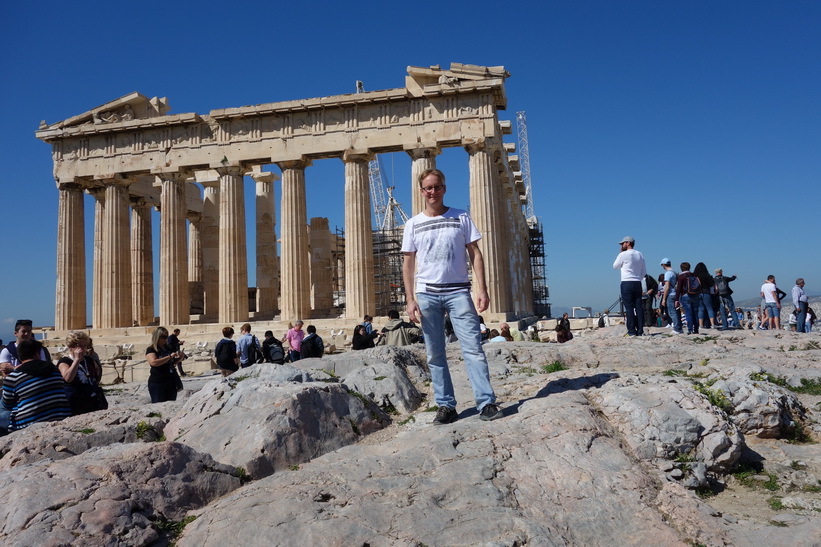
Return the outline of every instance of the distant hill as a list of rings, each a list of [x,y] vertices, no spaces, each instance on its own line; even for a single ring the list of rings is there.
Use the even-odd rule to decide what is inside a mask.
[[[760,298],[749,298],[751,299],[739,300],[734,300],[735,305],[745,309],[750,308],[757,308],[760,304]],[[817,313],[821,308],[821,294],[809,294],[809,304]],[[787,296],[782,301],[782,305],[785,309],[790,306],[792,306],[792,298],[789,290]]]

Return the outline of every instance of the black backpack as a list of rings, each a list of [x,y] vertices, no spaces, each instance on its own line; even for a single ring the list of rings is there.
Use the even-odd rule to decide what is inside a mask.
[[[285,357],[284,349],[282,345],[274,342],[270,344],[268,348],[270,361],[277,364],[283,364]]]
[[[251,346],[249,349],[249,361],[255,363],[261,363],[265,362],[265,357],[261,349],[256,336],[252,336],[252,341]]]
[[[605,327],[605,323],[604,316],[600,316],[598,322],[598,326],[599,328],[603,328]]]
[[[725,276],[716,276],[715,281],[717,293],[725,296],[731,294],[731,292],[729,288],[729,284]]]

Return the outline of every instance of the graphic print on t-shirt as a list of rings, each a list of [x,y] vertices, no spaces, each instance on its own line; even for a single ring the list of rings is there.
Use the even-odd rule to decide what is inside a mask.
[[[416,230],[418,234],[422,234],[426,232],[431,232],[423,240],[425,247],[423,254],[426,263],[439,263],[437,264],[449,263],[455,259],[455,252],[452,244],[453,238],[445,235],[440,231],[445,230],[461,230],[461,224],[458,218],[438,218],[422,224]]]

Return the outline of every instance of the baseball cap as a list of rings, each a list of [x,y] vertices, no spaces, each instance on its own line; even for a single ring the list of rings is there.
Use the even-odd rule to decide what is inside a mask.
[[[635,241],[633,237],[629,236],[625,236],[622,240],[618,242],[619,244],[626,243],[635,243]]]
[[[662,259],[660,265],[671,265],[671,261],[670,259],[665,257],[665,258]]]

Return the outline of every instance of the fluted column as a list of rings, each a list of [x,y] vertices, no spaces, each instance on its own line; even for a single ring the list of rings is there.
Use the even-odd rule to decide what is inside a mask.
[[[322,317],[327,316],[333,307],[333,295],[334,283],[332,270],[333,262],[333,237],[329,229],[328,219],[323,217],[315,217],[310,219],[311,277],[311,302],[314,313]]]
[[[189,313],[203,314],[204,309],[203,278],[203,272],[202,267],[203,259],[202,236],[202,223],[201,214],[197,213],[189,213],[187,217],[188,221],[188,275],[189,297]]]
[[[490,150],[482,143],[473,143],[465,147],[469,154],[470,180],[470,199],[471,217],[482,235],[479,246],[484,258],[486,281],[490,300],[488,311],[494,313],[510,311],[510,293],[507,281],[505,257],[503,242],[506,235],[499,230],[499,220],[504,206]]]
[[[249,316],[248,284],[244,194],[244,168],[235,166],[216,169],[220,175],[219,278],[219,323],[228,323],[246,321]]]
[[[160,275],[159,316],[160,324],[167,327],[172,325],[187,324],[190,319],[189,311],[190,305],[187,276],[186,215],[186,202],[185,177],[179,173],[165,173],[158,176],[161,191],[160,204]]]
[[[279,180],[279,176],[271,172],[254,171],[250,174],[256,184],[256,314],[257,318],[273,318],[278,306],[277,284],[279,271],[279,263],[277,253],[276,230],[276,218],[274,198],[274,181]]]
[[[343,159],[345,163],[345,241],[346,319],[360,319],[366,314],[375,315],[374,262],[372,236],[371,211],[368,171],[368,163],[372,158],[372,154],[355,154],[346,152]]]
[[[129,203],[127,182],[117,179],[106,179],[105,184],[105,205],[103,217],[102,256],[102,298],[100,328],[132,327],[132,303],[129,216]]]
[[[419,177],[424,170],[436,168],[436,157],[440,152],[440,148],[413,148],[405,151],[410,155],[412,162],[412,178],[411,182],[412,208],[410,216],[414,216],[419,213],[424,209],[425,202],[419,187]]]
[[[144,199],[132,199],[131,232],[132,302],[133,321],[140,326],[149,325],[154,319],[154,296],[151,206]]]
[[[94,198],[95,202],[94,224],[93,231],[93,254],[92,277],[92,324],[93,328],[101,328],[103,290],[102,273],[102,261],[103,229],[105,202],[105,192],[104,188],[88,189],[88,193]]]
[[[305,169],[311,162],[307,160],[284,161],[278,164],[282,171],[282,180],[281,217],[282,221],[281,242],[281,268],[280,317],[284,322],[310,318],[310,288],[309,247],[305,183]]]
[[[57,251],[57,274],[55,308],[55,329],[59,330],[86,329],[86,286],[83,190],[77,183],[63,183],[59,188]]]
[[[219,181],[211,181],[202,183],[204,188],[203,209],[201,220],[202,261],[202,269],[204,293],[203,312],[208,321],[213,322],[219,318],[219,248],[220,237],[219,228]]]

